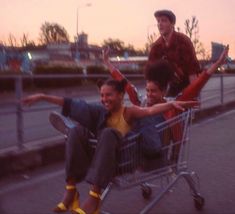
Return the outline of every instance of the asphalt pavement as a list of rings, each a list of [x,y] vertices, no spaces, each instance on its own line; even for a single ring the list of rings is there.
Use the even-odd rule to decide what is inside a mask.
[[[25,118],[25,137],[28,142],[22,150],[12,147],[0,150],[0,214],[43,214],[52,213],[52,209],[61,198],[64,190],[64,138],[49,126],[47,120],[50,110],[42,112],[28,112]],[[221,101],[219,96],[221,91],[218,88],[219,80],[213,77],[205,87],[201,96],[203,111],[198,112],[192,131],[191,141],[192,145],[190,153],[190,170],[195,170],[200,180],[201,192],[206,201],[204,209],[201,213],[219,214],[228,213],[235,213],[235,208],[234,204],[235,196],[235,173],[233,169],[234,155],[235,148],[234,143],[234,131],[233,127],[235,118],[234,85],[234,78],[229,78],[225,79],[227,89],[223,91],[226,104],[222,106],[217,106]],[[185,182],[180,180],[177,184],[154,208],[150,213],[198,213],[195,209],[188,187]],[[116,213],[137,213],[148,202],[141,195],[140,187],[136,187],[132,189],[123,191],[116,191],[105,201],[102,208],[107,212]],[[8,140],[10,145],[16,145],[16,139],[11,137],[14,124],[14,120],[11,115],[6,115],[2,114],[0,118],[0,141],[5,144]],[[71,88],[66,91],[56,91],[56,94],[67,94],[72,97],[82,93],[84,98],[92,100],[97,99],[97,95],[94,90],[81,91]],[[88,187],[87,183],[82,183],[79,187],[81,194],[81,201],[86,196]],[[12,97],[7,94],[1,101],[1,110],[9,110],[11,105],[4,105],[3,102]],[[153,192],[157,194],[158,190],[158,182],[154,182]],[[144,94],[144,87],[141,87],[140,93]],[[53,140],[48,138],[48,134],[53,135]],[[43,134],[45,135],[45,139],[39,138]]]
[[[234,204],[235,198],[235,172],[234,168],[235,156],[234,121],[235,123],[235,110],[231,110],[199,121],[192,126],[191,133],[191,145],[189,159],[189,170],[195,171],[200,181],[200,190],[202,195],[205,199],[205,208],[201,211],[196,211],[187,185],[184,180],[180,180],[164,198],[152,209],[150,213],[169,214],[194,214],[198,213],[209,214],[235,214],[235,208]],[[50,214],[52,209],[61,198],[64,190],[64,162],[53,164],[28,171],[24,171],[14,175],[5,177],[0,180],[0,214]],[[148,201],[142,198],[140,188],[136,187],[123,191],[114,190],[110,196],[103,204],[102,209],[110,213],[125,214],[137,213]],[[81,202],[86,197],[88,186],[85,182],[78,186],[81,196]],[[157,181],[153,188],[153,197],[158,191]]]

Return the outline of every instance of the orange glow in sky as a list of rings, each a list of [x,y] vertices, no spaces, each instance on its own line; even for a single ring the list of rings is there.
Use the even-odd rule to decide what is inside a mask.
[[[76,34],[77,22],[77,8],[78,10],[78,32],[83,31],[88,34],[88,43],[101,45],[104,39],[112,38],[113,39],[119,39],[127,44],[131,44],[137,48],[144,48],[147,39],[147,35],[153,31],[157,31],[155,19],[153,15],[154,11],[160,9],[169,9],[175,12],[177,18],[176,25],[184,33],[184,21],[192,16],[196,16],[199,22],[199,32],[200,40],[210,54],[211,42],[212,41],[230,45],[230,56],[235,59],[235,17],[234,12],[235,4],[234,0],[146,0],[65,0],[1,0],[0,15],[0,41],[8,42],[8,37],[10,33],[16,37],[19,44],[24,32],[29,39],[36,41],[39,37],[40,27],[45,21],[58,23],[65,28],[70,36],[70,40],[73,41]],[[86,3],[91,3],[91,7],[85,7]]]

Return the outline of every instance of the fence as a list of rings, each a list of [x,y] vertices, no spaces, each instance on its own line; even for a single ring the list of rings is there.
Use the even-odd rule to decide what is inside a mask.
[[[87,76],[82,74],[80,75],[43,75],[25,76],[17,75],[0,77],[1,80],[8,79],[14,79],[15,89],[14,94],[10,93],[6,93],[5,96],[1,91],[0,96],[0,149],[16,146],[18,149],[22,149],[25,143],[40,141],[40,142],[61,137],[63,137],[51,127],[47,119],[50,111],[60,109],[56,106],[43,103],[38,104],[34,107],[28,108],[22,106],[21,99],[28,94],[34,93],[38,90],[30,91],[24,91],[22,81],[27,78],[36,79],[53,79],[57,78],[67,80],[65,79],[77,78],[81,79],[85,82],[93,78],[105,78],[109,75],[91,75]],[[224,104],[235,100],[235,74],[217,74],[211,77],[211,78],[203,89],[200,95],[201,105],[201,110],[215,106],[223,106]],[[73,88],[55,89],[50,90],[49,93],[65,96],[82,97],[89,101],[98,101],[98,94],[96,91],[94,84],[86,83],[81,86]],[[138,74],[128,74],[127,78],[136,82],[139,90],[144,95],[144,83],[142,75]],[[44,93],[45,89],[43,89]],[[48,93],[47,89],[46,93]]]

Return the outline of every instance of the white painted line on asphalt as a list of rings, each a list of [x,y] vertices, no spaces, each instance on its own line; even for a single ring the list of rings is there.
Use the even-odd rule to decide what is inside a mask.
[[[214,121],[229,115],[234,114],[235,114],[235,110],[231,110],[229,111],[214,117],[210,118],[207,119],[201,122],[197,123],[194,125],[193,126],[195,127],[209,123],[213,122]]]
[[[29,179],[22,181],[20,181],[16,183],[11,183],[5,187],[1,187],[0,191],[0,195],[8,193],[12,191],[16,191],[17,189],[26,188],[24,187],[34,185],[52,178],[63,175],[65,173],[63,168],[62,170],[58,170],[54,172],[44,174],[39,176],[37,175],[34,177],[30,177]]]

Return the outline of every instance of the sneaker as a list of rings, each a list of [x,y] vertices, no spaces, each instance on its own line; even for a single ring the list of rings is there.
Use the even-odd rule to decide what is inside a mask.
[[[60,132],[65,135],[68,136],[68,134],[71,128],[72,128],[76,125],[75,124],[61,114],[57,112],[53,111],[54,112],[51,112],[49,116],[49,120],[53,127]]]

